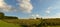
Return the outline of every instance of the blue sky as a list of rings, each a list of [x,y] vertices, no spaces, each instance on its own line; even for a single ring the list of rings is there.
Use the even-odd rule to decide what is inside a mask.
[[[24,18],[35,17],[56,17],[54,18],[59,17],[60,19],[60,0],[0,0],[0,11],[5,13],[6,16],[16,16],[20,18]]]

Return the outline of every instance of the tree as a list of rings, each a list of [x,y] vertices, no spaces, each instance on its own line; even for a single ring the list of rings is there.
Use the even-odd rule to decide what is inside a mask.
[[[4,19],[18,19],[18,17],[6,16],[4,16]]]
[[[3,19],[4,17],[4,13],[0,12],[0,19]]]

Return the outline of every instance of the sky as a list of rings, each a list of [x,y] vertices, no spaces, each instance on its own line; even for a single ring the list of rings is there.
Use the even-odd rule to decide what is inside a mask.
[[[16,16],[20,18],[24,18],[37,17],[50,18],[60,18],[60,0],[0,0],[0,12],[2,12],[7,16]]]

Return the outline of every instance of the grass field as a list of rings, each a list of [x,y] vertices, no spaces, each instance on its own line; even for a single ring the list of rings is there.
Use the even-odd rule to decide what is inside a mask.
[[[20,26],[10,23],[6,23],[6,22],[0,20],[0,27],[20,27]]]
[[[49,27],[60,27],[60,26],[56,25],[58,26],[46,26]]]
[[[44,25],[40,26],[39,24],[43,22],[40,22],[43,20],[37,19],[3,19],[5,20],[0,20],[0,27],[19,27],[31,26],[33,27],[39,25],[39,27],[60,27],[60,25],[59,25],[53,26],[55,25],[51,26],[47,26],[49,25],[43,26]],[[54,24],[52,23],[56,24],[54,23],[59,24],[55,22],[59,22],[60,19],[56,21],[55,20],[54,18],[52,21],[50,19],[46,20],[43,21],[47,21],[43,23],[49,22],[47,23],[51,22],[53,22],[49,24]],[[22,26],[22,25],[23,25],[24,26]]]
[[[55,25],[57,26],[40,26],[43,27],[60,27],[60,25]]]

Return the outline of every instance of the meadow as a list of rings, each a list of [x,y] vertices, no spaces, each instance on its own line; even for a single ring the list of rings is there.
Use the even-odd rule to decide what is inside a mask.
[[[10,23],[5,22],[1,20],[0,21],[0,27],[21,27],[19,25]]]
[[[60,18],[56,18],[46,19],[39,18],[33,19],[18,19],[18,17],[10,16],[6,16],[2,13],[0,13],[0,27],[60,27]]]
[[[0,19],[0,27],[60,27],[60,19]]]

